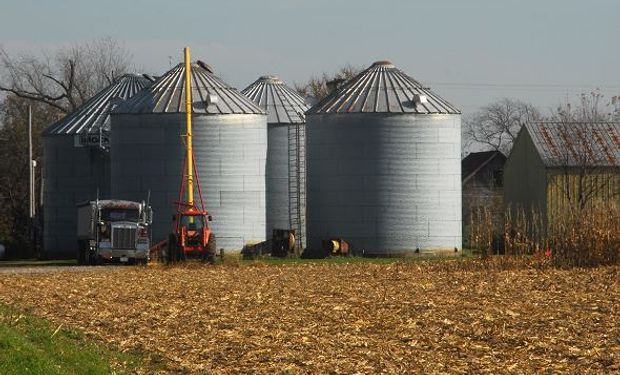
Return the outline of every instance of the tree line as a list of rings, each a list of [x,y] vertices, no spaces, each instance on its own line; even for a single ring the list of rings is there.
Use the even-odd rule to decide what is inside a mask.
[[[615,96],[607,100],[599,90],[594,90],[589,93],[581,93],[574,102],[566,101],[550,111],[545,115],[536,105],[512,98],[502,98],[483,107],[478,111],[464,116],[463,123],[463,148],[464,154],[473,149],[500,151],[508,156],[515,140],[523,125],[528,122],[541,121],[570,122],[593,122],[620,121],[620,96]]]
[[[0,242],[6,246],[9,256],[34,257],[37,251],[34,229],[40,226],[40,221],[31,221],[29,213],[28,109],[30,105],[32,112],[33,159],[38,163],[35,170],[36,202],[40,204],[41,173],[44,161],[41,134],[45,128],[72,112],[98,92],[127,72],[131,65],[130,55],[119,42],[110,38],[102,38],[62,48],[52,52],[12,54],[0,47],[0,108]]]

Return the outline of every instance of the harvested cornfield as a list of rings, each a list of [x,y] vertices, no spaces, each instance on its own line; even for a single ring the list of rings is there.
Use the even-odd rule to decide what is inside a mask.
[[[472,261],[437,261],[433,262],[362,263],[340,264],[318,263],[270,266],[262,264],[227,266],[190,265],[173,267],[121,268],[96,268],[92,272],[0,273],[0,301],[22,310],[80,330],[122,349],[156,353],[167,359],[168,371],[196,373],[456,373],[600,373],[620,371],[620,267],[562,270],[545,267],[509,267],[502,269]]]

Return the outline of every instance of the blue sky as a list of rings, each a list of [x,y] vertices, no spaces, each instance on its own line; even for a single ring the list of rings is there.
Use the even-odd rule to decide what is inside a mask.
[[[11,52],[53,50],[58,47],[103,36],[115,37],[131,52],[136,68],[154,74],[160,74],[169,68],[171,55],[173,64],[181,60],[182,46],[190,45],[193,59],[206,60],[222,78],[241,90],[262,74],[277,74],[290,84],[307,80],[311,75],[334,71],[347,63],[365,67],[379,59],[388,59],[413,77],[427,84],[466,113],[501,97],[511,97],[534,103],[545,110],[599,86],[607,98],[620,93],[620,1],[614,0],[480,0],[372,1],[326,0],[204,1],[118,0],[95,1],[60,0],[50,1],[22,0],[1,0],[0,5],[0,44]]]

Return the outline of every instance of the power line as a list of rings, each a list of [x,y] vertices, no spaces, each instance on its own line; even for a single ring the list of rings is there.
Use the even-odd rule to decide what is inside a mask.
[[[463,82],[434,82],[429,85],[432,86],[439,86],[457,88],[487,88],[510,89],[589,89],[620,90],[620,85],[614,86],[580,84],[552,84],[548,83],[540,84],[506,83],[485,83]]]

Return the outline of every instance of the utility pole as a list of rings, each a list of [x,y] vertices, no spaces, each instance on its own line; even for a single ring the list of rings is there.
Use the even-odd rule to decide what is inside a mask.
[[[30,105],[28,107],[28,151],[29,173],[29,216],[31,220],[35,217],[36,202],[35,193],[35,172],[36,162],[33,158],[32,131],[32,109]]]
[[[32,121],[32,108],[30,104],[28,107],[28,153],[29,175],[29,208],[30,228],[33,251],[33,253],[37,258],[40,256],[38,242],[38,226],[36,218],[36,201],[37,203],[35,183],[36,184],[35,172],[36,168],[36,160],[33,159]]]

